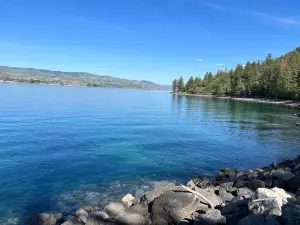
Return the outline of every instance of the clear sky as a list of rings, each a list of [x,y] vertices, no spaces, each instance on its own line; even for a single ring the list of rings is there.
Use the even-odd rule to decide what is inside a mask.
[[[185,78],[192,76],[203,76],[206,71],[215,71],[220,67],[232,67],[239,63],[243,64],[248,60],[264,59],[270,51],[275,57],[300,46],[300,0],[208,0],[204,1],[200,0],[0,0],[0,65],[41,68],[68,71],[81,71],[132,79],[143,79],[152,81],[162,84],[170,84],[172,79],[181,75]]]

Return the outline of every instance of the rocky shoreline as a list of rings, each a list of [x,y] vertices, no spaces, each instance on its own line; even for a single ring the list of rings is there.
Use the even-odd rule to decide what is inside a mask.
[[[134,197],[130,194],[125,195],[119,202],[113,202],[103,208],[96,206],[86,206],[79,209],[71,215],[56,214],[44,213],[33,216],[25,225],[152,225],[211,225],[215,224],[240,225],[300,225],[300,154],[297,158],[269,165],[262,168],[257,168],[247,171],[238,171],[234,168],[227,168],[221,169],[218,175],[214,177],[204,176],[199,176],[189,181],[186,186],[178,184],[170,183]]]
[[[231,99],[235,100],[246,101],[262,103],[266,103],[275,104],[285,107],[297,109],[300,109],[300,102],[291,100],[282,100],[269,98],[253,97],[247,97],[221,96],[213,95],[197,94],[179,93],[170,93],[174,95],[185,96],[206,97],[220,98],[223,99]]]

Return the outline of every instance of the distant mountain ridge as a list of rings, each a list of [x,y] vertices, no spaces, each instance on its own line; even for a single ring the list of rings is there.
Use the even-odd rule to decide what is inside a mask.
[[[55,71],[43,69],[27,68],[16,67],[0,66],[0,80],[5,81],[25,83],[36,83],[57,85],[76,86],[106,87],[127,88],[134,88],[152,90],[168,90],[167,86],[157,84],[153,82],[144,80],[132,80],[103,75],[99,75],[91,73],[83,72],[71,72]]]

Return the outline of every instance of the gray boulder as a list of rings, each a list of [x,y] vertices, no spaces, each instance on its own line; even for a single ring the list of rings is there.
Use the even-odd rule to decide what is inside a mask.
[[[182,220],[178,222],[177,225],[190,225],[190,224],[188,220]]]
[[[265,216],[271,215],[280,216],[281,214],[281,206],[277,199],[275,198],[267,198],[263,199],[260,199],[252,200],[249,204],[248,206],[251,211],[255,214],[262,215],[267,215]]]
[[[76,216],[84,223],[86,223],[86,220],[89,215],[87,211],[82,208],[80,209],[78,209],[75,213]]]
[[[168,191],[164,192],[161,196],[155,199],[152,206],[152,221],[154,225],[169,224],[167,223],[177,222],[189,217],[193,213],[199,209],[201,204],[199,197],[189,192],[182,190],[178,191]]]
[[[83,209],[90,214],[92,212],[101,210],[100,209],[100,207],[98,206],[86,206],[81,209]]]
[[[118,216],[115,218],[116,224],[125,225],[149,225],[151,224],[151,220],[147,217],[145,217],[139,214],[129,214],[125,213],[125,214]]]
[[[239,220],[240,220],[249,214],[250,212],[248,208],[248,205],[249,199],[245,199],[244,197],[237,197],[232,200],[232,201],[227,204],[226,204],[220,208],[221,213],[226,217],[227,223],[229,225],[237,225]]]
[[[63,225],[83,225],[83,223],[80,219],[75,216],[73,217],[62,224]]]
[[[190,186],[191,188],[194,184],[196,187],[203,188],[207,188],[207,187],[215,185],[215,180],[216,179],[205,176],[201,176],[203,177],[197,177],[190,181],[187,186],[189,186],[190,183],[192,185]]]
[[[111,203],[104,208],[105,213],[106,213],[111,217],[115,217],[122,214],[125,210],[129,208],[127,205],[121,202],[113,202],[115,203]]]
[[[281,225],[272,217],[267,217],[260,215],[251,215],[247,216],[239,221],[238,225]]]
[[[265,186],[265,182],[261,180],[251,180],[250,182],[249,180],[248,187],[253,190],[257,190],[259,188],[264,188]]]
[[[86,221],[85,225],[106,225],[106,224],[103,220],[99,220],[94,217],[91,216],[87,218]]]
[[[91,213],[91,217],[95,218],[97,220],[101,220],[99,221],[103,220],[103,221],[109,218],[109,215],[106,213],[102,211],[95,211]]]
[[[252,196],[254,193],[251,189],[247,188],[238,188],[236,192],[236,195],[239,196],[246,196],[244,195]]]
[[[285,225],[299,225],[300,223],[300,206],[288,203],[282,207],[282,218]]]
[[[213,188],[207,188],[203,189],[199,188],[196,188],[195,191],[201,194],[210,201],[213,205],[213,207],[214,207],[221,204],[223,201],[220,197],[215,194],[215,189]],[[206,202],[203,198],[201,201],[205,203],[206,203]]]
[[[224,187],[220,187],[219,192],[218,194],[220,198],[221,198],[223,202],[227,202],[232,200],[234,197],[231,193],[228,193]]]
[[[126,204],[130,207],[134,202],[135,198],[130,194],[128,194],[124,196],[121,200],[122,202]]]
[[[176,190],[181,189],[173,183],[171,183],[164,186],[155,188],[151,191],[147,192],[141,197],[140,201],[143,203],[149,204],[150,203],[155,199],[161,195],[166,191],[171,190]]]
[[[295,201],[295,197],[292,195],[279,188],[268,189],[264,188],[258,188],[248,206],[249,208],[254,214],[269,215],[281,216],[281,209],[282,205],[287,203],[290,199],[291,200]]]
[[[294,178],[296,176],[292,173],[284,170],[276,170],[271,173],[272,176],[280,179],[284,181],[286,181]]]
[[[295,177],[286,181],[285,182],[286,186],[288,191],[290,191],[294,193],[297,192],[298,188],[300,188],[300,173],[295,173]]]
[[[220,188],[222,188],[226,190],[227,192],[231,192],[232,187],[233,189],[233,184],[235,183],[231,182],[224,182],[226,183],[221,183],[220,186]]]
[[[32,216],[28,222],[27,221],[26,225],[56,225],[56,223],[62,219],[62,214],[52,214],[42,213],[40,214],[39,214]]]
[[[148,207],[150,207],[146,204],[142,203],[137,203],[139,204],[132,205],[129,209],[125,210],[125,213],[132,214],[139,214],[145,216],[148,214]]]
[[[223,216],[222,216],[220,211],[216,209],[210,209],[204,214],[200,214],[194,222],[193,225],[216,225],[226,224],[226,218]]]

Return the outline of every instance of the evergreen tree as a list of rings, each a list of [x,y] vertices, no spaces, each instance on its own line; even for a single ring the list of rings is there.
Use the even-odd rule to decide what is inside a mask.
[[[177,93],[178,88],[177,79],[174,79],[172,82],[172,91],[173,93]]]
[[[183,76],[181,76],[178,81],[178,92],[184,92],[185,90],[185,86],[184,81],[182,77]]]
[[[185,85],[182,77],[180,77],[176,84],[175,79],[172,84],[173,90],[190,93],[223,94],[236,93],[245,91],[247,95],[254,95],[294,99],[300,99],[300,47],[295,50],[284,55],[278,58],[273,58],[272,54],[269,54],[264,61],[250,62],[247,62],[244,68],[240,63],[234,70],[218,70],[214,76],[210,71],[206,73],[203,79],[196,77],[195,80],[192,76]]]

